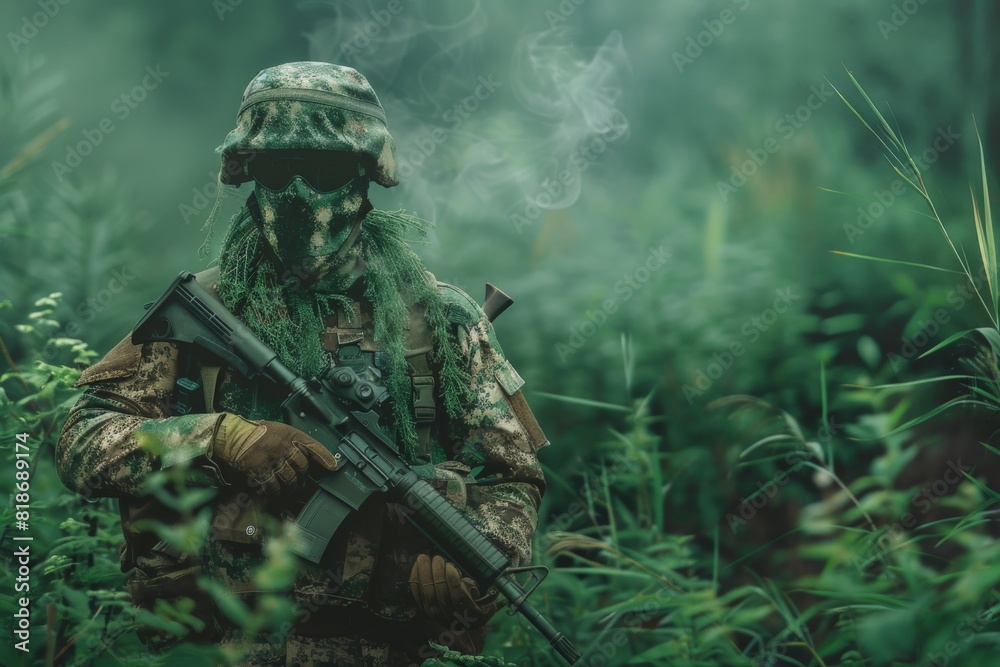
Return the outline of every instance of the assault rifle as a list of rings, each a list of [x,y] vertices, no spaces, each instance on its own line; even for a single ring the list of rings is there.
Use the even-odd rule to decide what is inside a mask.
[[[187,272],[181,273],[132,330],[133,344],[158,341],[196,345],[219,358],[250,380],[260,374],[289,392],[281,407],[284,422],[314,437],[335,455],[339,467],[319,480],[317,490],[298,515],[292,551],[317,564],[343,521],[374,493],[384,493],[386,500],[404,505],[404,514],[443,554],[474,580],[503,595],[510,602],[509,614],[520,613],[535,626],[570,665],[577,661],[581,655],[566,636],[556,630],[527,600],[548,572],[544,567],[512,567],[510,560],[431,484],[417,475],[401,456],[389,430],[379,423],[390,396],[386,388],[346,367],[331,367],[320,377],[308,381],[294,374],[272,351]],[[528,579],[523,586],[514,576],[527,573]]]

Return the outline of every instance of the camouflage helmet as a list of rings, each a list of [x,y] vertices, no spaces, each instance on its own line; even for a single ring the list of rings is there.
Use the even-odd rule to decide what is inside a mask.
[[[359,156],[366,167],[371,180],[385,187],[398,185],[394,142],[388,131],[384,112],[376,94],[365,78],[353,68],[322,62],[294,62],[261,70],[253,79],[244,92],[235,127],[227,136],[221,148],[222,158],[220,181],[228,185],[238,185],[252,179],[245,172],[246,154],[264,150],[319,150],[351,153]]]

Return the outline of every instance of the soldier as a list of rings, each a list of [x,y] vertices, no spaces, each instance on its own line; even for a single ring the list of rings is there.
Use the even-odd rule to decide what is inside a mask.
[[[367,195],[370,180],[386,188],[397,184],[394,147],[379,100],[365,78],[350,67],[303,61],[262,70],[246,88],[235,127],[222,145],[221,183],[234,186],[253,181],[253,190],[225,238],[218,265],[197,278],[297,373],[312,378],[328,365],[347,365],[385,384],[393,397],[391,416],[403,456],[517,564],[528,563],[544,481],[535,453],[547,443],[520,391],[523,381],[505,358],[484,311],[459,288],[436,281],[406,244],[422,222],[408,215],[373,209]],[[439,555],[391,503],[367,503],[341,526],[321,566],[300,563],[291,592],[300,614],[276,641],[246,634],[217,609],[194,581],[206,574],[251,604],[262,588],[251,572],[266,559],[261,548],[310,494],[312,479],[336,468],[336,459],[312,437],[280,422],[281,395],[264,380],[250,381],[192,346],[161,343],[133,345],[128,337],[82,374],[78,385],[87,388],[65,423],[56,454],[62,481],[80,494],[118,498],[125,541],[120,559],[137,606],[148,607],[157,599],[193,598],[205,628],[190,630],[187,639],[243,648],[245,665],[326,664],[407,665],[435,655],[428,640],[474,655],[482,651],[486,622],[497,607],[480,586]],[[168,546],[139,521],[143,519],[177,520],[170,510],[140,489],[149,474],[183,464],[207,472],[216,491],[207,543],[195,554]],[[145,639],[160,647],[168,644],[163,633],[145,632]]]

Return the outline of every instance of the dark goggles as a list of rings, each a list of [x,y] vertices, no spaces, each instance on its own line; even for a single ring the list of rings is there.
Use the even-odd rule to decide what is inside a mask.
[[[265,188],[276,191],[285,189],[294,177],[299,176],[312,188],[321,193],[327,193],[335,191],[350,183],[354,178],[364,174],[363,168],[356,162],[349,160],[340,160],[334,161],[303,157],[268,157],[261,154],[246,162],[246,171],[249,176]]]

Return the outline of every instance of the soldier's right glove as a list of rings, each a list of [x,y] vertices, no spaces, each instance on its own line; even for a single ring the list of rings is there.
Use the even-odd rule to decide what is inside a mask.
[[[232,413],[224,413],[217,425],[213,440],[207,453],[209,459],[221,466],[224,474],[228,470],[234,471],[248,480],[252,486],[260,487],[266,494],[275,494],[294,486],[304,478],[310,465],[316,464],[329,471],[337,470],[337,462],[333,454],[312,437],[293,427],[279,422],[267,421],[251,421]]]
[[[419,608],[434,621],[447,627],[457,619],[464,619],[467,628],[475,629],[485,624],[498,608],[495,596],[481,596],[478,585],[473,579],[463,576],[456,566],[439,555],[420,554],[411,569],[409,581],[411,592]]]

